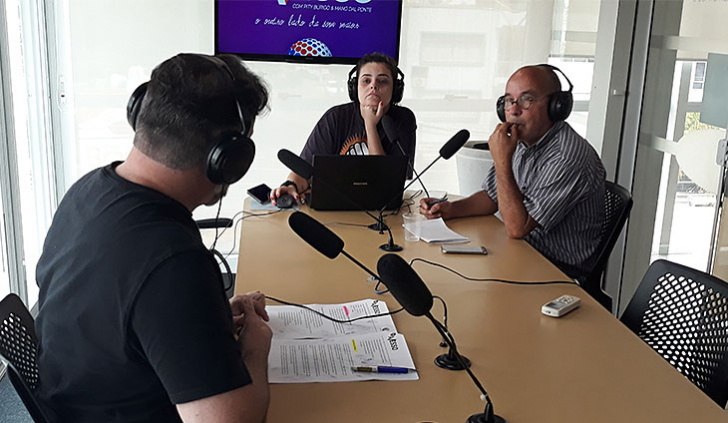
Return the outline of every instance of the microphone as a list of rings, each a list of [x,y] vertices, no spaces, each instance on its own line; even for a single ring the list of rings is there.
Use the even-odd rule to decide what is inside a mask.
[[[468,140],[470,136],[470,132],[464,129],[454,135],[439,151],[439,155],[446,160],[450,159]]]
[[[298,211],[291,214],[288,220],[290,228],[301,238],[322,254],[330,259],[334,259],[343,251],[344,245],[344,241],[333,232],[316,220],[308,215]]]
[[[453,337],[441,323],[434,318],[430,312],[433,304],[433,298],[430,291],[419,276],[404,259],[395,254],[386,254],[378,260],[377,269],[391,293],[407,312],[415,316],[426,316],[433,324],[440,334],[450,347],[449,355],[453,356],[460,366],[459,370],[465,369],[475,384],[481,392],[481,398],[487,402],[483,413],[475,413],[468,418],[467,423],[505,423],[506,419],[494,414],[494,409],[491,399],[480,382],[470,369],[470,362],[458,352]],[[442,367],[441,355],[434,360],[438,366]],[[450,370],[457,370],[451,367],[444,367]],[[451,361],[448,357],[445,361]]]
[[[395,244],[393,240],[393,236],[390,228],[382,222],[381,212],[379,219],[348,196],[344,194],[321,178],[316,179],[340,196],[339,197],[343,198],[376,221],[377,229],[381,235],[385,229],[388,232],[389,240],[387,244],[383,244],[378,248],[388,251],[401,251],[402,247]],[[292,171],[305,179],[309,180],[313,174],[313,166],[302,158],[286,149],[281,149],[278,153],[278,157],[281,162]]]
[[[308,180],[312,177],[313,171],[313,167],[306,161],[302,159],[297,155],[286,149],[281,149],[277,154],[278,159],[293,172],[300,176],[304,179]]]
[[[407,262],[399,256],[387,253],[378,260],[377,269],[384,279],[384,283],[398,302],[404,307],[407,312],[415,316],[431,316],[430,311],[433,304],[433,296],[427,287],[417,274]],[[470,366],[470,360],[456,353],[456,349],[454,345],[454,339],[450,336],[451,343],[444,337],[450,348],[449,353],[438,356],[434,361],[438,366],[449,370],[462,370]]]
[[[296,211],[289,216],[288,222],[291,229],[300,237],[315,249],[328,258],[333,260],[341,253],[379,282],[375,287],[375,292],[382,281],[379,276],[365,266],[344,250],[344,241],[333,232],[315,219],[307,214],[299,211]]]
[[[403,155],[407,155],[401,145],[399,141],[399,135],[397,130],[395,127],[394,120],[388,115],[384,115],[381,120],[384,131],[387,137],[392,143],[396,144],[399,149]],[[407,163],[409,168],[414,174],[419,181],[427,197],[430,197],[429,193],[419,175],[412,165],[408,159]]]
[[[425,284],[407,262],[398,255],[390,254],[386,254],[378,260],[377,269],[380,274],[384,275],[385,283],[394,297],[408,313],[418,317],[429,313],[433,305],[433,295]]]

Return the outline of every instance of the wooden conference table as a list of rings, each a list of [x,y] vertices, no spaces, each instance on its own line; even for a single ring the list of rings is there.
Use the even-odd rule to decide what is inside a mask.
[[[496,412],[510,422],[728,422],[725,412],[577,286],[563,285],[520,286],[486,282],[471,282],[438,268],[416,261],[414,268],[433,292],[447,300],[450,327],[461,352],[473,361],[472,369],[493,400]],[[440,337],[426,317],[414,317],[403,312],[392,316],[399,332],[404,333],[421,380],[402,382],[382,381],[272,385],[268,422],[425,422],[464,423],[469,415],[484,410],[477,389],[465,372],[439,369],[432,360],[446,350],[438,346]],[[368,298],[382,298],[392,311],[400,306],[390,294],[376,295],[366,273],[342,255],[331,261],[308,245],[287,226],[289,211],[262,217],[253,217],[243,220],[236,293],[258,290],[278,298],[301,303],[339,303]],[[487,246],[489,256],[443,255],[435,244],[405,242],[400,215],[386,218],[406,260],[419,257],[447,265],[471,277],[528,281],[567,280],[565,275],[524,241],[509,239],[502,223],[493,216],[448,221],[448,227],[471,238],[471,244]],[[362,212],[318,212],[302,208],[345,240],[344,250],[376,272],[376,262],[383,253],[378,248],[388,237],[362,227],[348,226],[340,223],[369,224],[373,221]],[[539,309],[545,303],[566,293],[582,298],[582,307],[559,319],[544,316]],[[442,308],[436,301],[432,314],[442,320]]]

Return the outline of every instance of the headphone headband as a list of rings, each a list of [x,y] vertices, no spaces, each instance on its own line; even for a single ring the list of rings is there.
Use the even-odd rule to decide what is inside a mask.
[[[561,81],[559,81],[559,91],[550,94],[547,109],[548,116],[551,122],[556,122],[566,120],[570,114],[573,107],[573,85],[565,73],[555,66],[547,64],[540,64],[534,66],[549,69],[558,78],[557,72],[561,74],[566,80],[569,85],[568,91],[561,90]],[[496,105],[496,111],[499,118],[502,122],[506,122],[505,103],[505,95],[498,98]]]
[[[571,93],[573,89],[573,85],[568,77],[563,71],[556,67],[552,65],[548,64],[540,64],[536,66],[543,67],[544,67],[551,70],[551,71],[555,73],[557,72],[561,74],[567,82],[569,84],[569,88],[567,92]]]
[[[224,72],[226,72],[230,77],[232,84],[232,91],[238,113],[238,115],[241,125],[241,134],[247,134],[249,124],[248,123],[244,116],[241,105],[240,100],[238,97],[238,91],[236,87],[236,79],[232,71],[225,61],[220,58],[215,56],[201,55],[203,57],[209,60]]]
[[[255,146],[252,139],[248,138],[248,130],[252,124],[252,119],[246,121],[234,74],[226,62],[219,57],[196,54],[214,64],[219,71],[227,74],[231,81],[233,95],[240,124],[240,131],[227,131],[220,136],[211,145],[208,151],[206,162],[206,173],[209,180],[217,185],[229,185],[236,182],[243,177],[252,163],[255,153]],[[127,105],[127,119],[132,128],[136,131],[137,119],[150,82],[145,82],[134,91]]]

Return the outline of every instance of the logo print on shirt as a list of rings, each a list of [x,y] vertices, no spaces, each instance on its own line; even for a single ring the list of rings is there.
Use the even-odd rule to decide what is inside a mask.
[[[369,155],[369,152],[366,137],[365,135],[355,135],[346,140],[340,151],[340,155]]]

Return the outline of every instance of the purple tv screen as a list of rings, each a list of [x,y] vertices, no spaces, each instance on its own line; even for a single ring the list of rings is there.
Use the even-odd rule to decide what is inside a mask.
[[[367,53],[379,52],[398,60],[402,0],[215,0],[215,32],[216,53],[234,53],[246,59],[258,60],[352,64]]]

